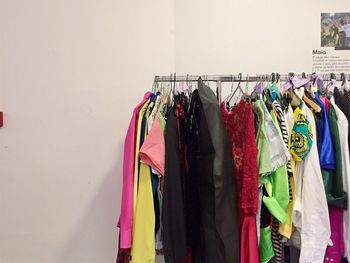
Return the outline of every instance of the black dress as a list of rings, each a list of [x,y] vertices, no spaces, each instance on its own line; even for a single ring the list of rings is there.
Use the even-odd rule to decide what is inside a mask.
[[[239,262],[239,241],[237,215],[237,196],[234,177],[232,156],[230,144],[222,118],[220,108],[214,92],[199,79],[198,84],[199,103],[198,114],[198,130],[197,171],[200,218],[200,233],[201,237],[198,241],[200,247],[202,262],[218,263],[227,262]]]
[[[162,210],[163,238],[163,245],[165,262],[173,263],[187,260],[186,220],[185,207],[185,179],[186,173],[184,149],[184,138],[186,103],[186,99],[183,95],[179,95],[174,98],[174,105],[171,109],[167,120],[165,136],[165,160],[164,183]]]

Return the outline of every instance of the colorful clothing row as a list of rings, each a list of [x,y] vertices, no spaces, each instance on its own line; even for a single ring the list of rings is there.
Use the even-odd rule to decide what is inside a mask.
[[[335,87],[332,99],[319,92],[314,93],[307,85],[282,90],[279,83],[269,83],[257,97],[247,95],[231,107],[227,102],[219,103],[213,91],[199,79],[198,88],[190,94],[164,94],[147,92],[142,100],[134,109],[124,144],[123,183],[121,211],[118,226],[120,230],[117,262],[155,262],[155,254],[163,254],[166,262],[251,262],[294,263],[346,262],[350,255],[350,215],[348,194],[350,190],[350,150],[349,143],[350,97]],[[282,93],[291,95],[291,100],[287,101]]]

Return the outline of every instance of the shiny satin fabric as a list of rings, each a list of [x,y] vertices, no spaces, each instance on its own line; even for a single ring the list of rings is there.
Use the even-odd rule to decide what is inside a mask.
[[[237,213],[237,197],[236,188],[234,180],[233,163],[231,152],[230,144],[222,118],[219,105],[214,92],[199,79],[198,82],[199,104],[199,116],[197,164],[198,170],[198,188],[201,220],[200,224],[201,236],[200,242],[202,257],[201,262],[219,263],[226,262],[239,262],[239,243]]]
[[[320,164],[322,169],[335,170],[335,156],[333,143],[330,131],[327,113],[326,108],[324,104],[320,98],[320,95],[316,92],[315,97],[316,101],[322,109],[321,113],[316,114],[317,137],[317,144],[319,152],[320,158]]]

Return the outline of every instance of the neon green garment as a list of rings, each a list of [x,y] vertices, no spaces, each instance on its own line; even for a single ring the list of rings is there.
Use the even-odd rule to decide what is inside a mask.
[[[263,201],[272,216],[277,219],[281,223],[287,222],[287,216],[286,211],[288,206],[289,200],[288,175],[287,170],[287,166],[283,165],[269,175],[264,178],[264,185],[268,196],[263,196]],[[270,226],[265,228],[261,228],[260,233],[260,245],[259,243],[260,262],[264,263],[269,261],[275,255],[272,242],[271,235],[271,231]],[[276,127],[279,133],[282,133],[277,122],[277,118],[275,112],[271,110],[271,115],[273,123]]]
[[[264,124],[265,120],[265,114],[264,112],[262,103],[264,103],[261,98],[253,103],[253,106],[254,110],[258,116],[259,120],[257,129],[256,140],[257,145],[258,149],[258,155],[257,160],[258,158],[259,178],[259,183],[262,184],[263,182],[263,176],[272,172],[272,164],[270,156],[270,147]]]
[[[282,166],[278,169],[271,175],[271,179],[273,187],[273,195],[277,200],[283,210],[286,211],[289,201],[289,196],[288,177],[287,166],[285,165],[283,166]],[[271,112],[272,119],[280,134],[281,134],[281,130],[278,124],[277,117],[275,111]]]
[[[265,227],[267,228],[261,228],[260,231],[260,238],[259,247],[260,261],[261,263],[265,263],[269,262],[271,258],[273,258],[275,254],[273,249],[271,233],[270,226]]]
[[[287,219],[286,211],[289,201],[288,175],[286,164],[280,167],[270,175],[265,178],[265,187],[267,191],[268,195],[263,197],[263,201],[269,211],[280,223],[284,223]],[[271,116],[274,124],[281,134],[281,131],[277,122],[277,118],[275,112],[271,110]]]
[[[288,179],[287,182],[287,203],[285,206],[285,201],[284,184],[283,180],[284,174],[287,171],[285,166],[278,168],[278,170],[274,172],[269,176],[265,178],[265,187],[267,191],[268,195],[263,197],[263,201],[265,205],[273,217],[275,217],[280,223],[284,223],[287,219],[286,208],[287,210],[289,194],[288,189]]]
[[[295,187],[296,189],[295,182],[294,174],[295,170],[295,162],[292,158],[291,162],[293,177],[292,175],[289,179],[289,183],[291,184],[292,198],[288,204],[287,211],[286,209],[287,218],[286,222],[283,223],[279,225],[279,233],[285,237],[289,239],[290,239],[292,232],[293,228],[292,224],[293,218],[294,205],[296,196]]]
[[[134,221],[133,242],[131,251],[132,259],[132,263],[151,263],[155,262],[155,235],[154,231],[155,227],[155,220],[153,196],[152,188],[151,175],[151,171],[150,166],[142,162],[141,161],[140,166],[137,197]],[[153,107],[154,102],[151,102],[148,106],[147,110],[145,114],[146,119],[146,123],[147,123],[150,112]],[[145,128],[145,139],[147,135],[147,128]]]

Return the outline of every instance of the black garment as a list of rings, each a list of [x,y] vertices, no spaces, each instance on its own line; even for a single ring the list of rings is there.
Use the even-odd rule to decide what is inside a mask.
[[[338,88],[335,88],[334,91],[334,99],[336,104],[341,110],[345,115],[349,122],[350,123],[350,101],[340,92]],[[350,124],[349,126],[349,132],[348,136],[349,148],[349,154],[350,152]]]
[[[200,262],[218,263],[231,262],[239,262],[239,241],[237,217],[237,196],[233,168],[233,163],[230,144],[222,118],[220,109],[214,92],[199,79],[198,83],[199,103],[198,115],[199,115],[197,162],[198,182],[199,204],[201,221],[200,222],[200,248],[202,259]]]
[[[187,154],[186,152],[188,167],[188,174],[185,181],[186,183],[186,203],[187,236],[188,247],[192,250],[192,262],[201,262],[200,239],[200,209],[199,205],[198,180],[197,156],[198,144],[197,138],[198,132],[198,123],[199,97],[198,90],[194,90],[191,96],[189,108],[186,120],[187,128],[187,139],[186,143],[187,147]]]
[[[175,100],[175,104],[171,109],[167,121],[165,137],[165,153],[166,151],[164,182],[162,215],[163,231],[163,245],[165,262],[173,263],[179,261],[187,261],[186,223],[185,216],[185,207],[184,200],[185,196],[184,181],[186,171],[183,150],[182,133],[183,117],[178,116],[179,113],[185,113],[184,109],[178,108],[177,97]]]

